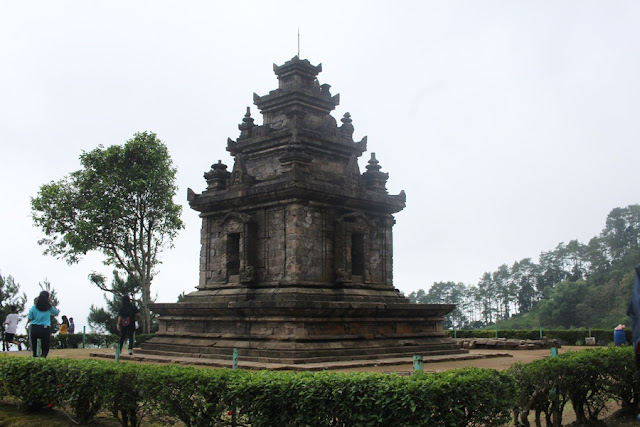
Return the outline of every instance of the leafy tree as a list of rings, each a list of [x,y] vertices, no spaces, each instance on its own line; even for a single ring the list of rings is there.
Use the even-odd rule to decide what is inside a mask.
[[[544,292],[546,288],[553,288],[558,283],[564,280],[568,277],[568,273],[565,271],[564,258],[564,243],[560,243],[555,249],[547,252],[542,252],[539,257],[540,274],[538,275],[537,282],[537,287],[539,292]]]
[[[541,252],[538,265],[529,258],[516,262],[510,267],[502,265],[492,273],[484,272],[477,285],[466,287],[461,284],[460,299],[447,289],[455,282],[441,282],[433,285],[428,294],[420,290],[409,295],[411,300],[417,302],[454,302],[464,315],[458,319],[464,327],[479,328],[498,320],[505,327],[531,326],[560,327],[582,326],[601,327],[612,327],[619,323],[629,323],[625,311],[635,276],[634,267],[640,260],[640,205],[631,205],[624,208],[615,208],[608,215],[605,227],[599,236],[593,237],[586,246],[576,240],[558,244],[553,250]]]
[[[491,273],[485,272],[478,283],[477,290],[477,297],[482,308],[482,320],[484,324],[489,324],[494,321],[494,317],[497,318],[497,307],[496,300],[497,290],[494,282]]]
[[[92,330],[101,333],[117,334],[116,324],[117,320],[117,316],[115,317],[109,311],[102,307],[97,307],[92,304],[89,310],[89,315],[87,320],[89,325]]]
[[[502,264],[496,271],[492,273],[491,277],[498,301],[498,316],[503,319],[511,317],[511,309],[512,301],[515,300],[516,292],[513,281],[511,279],[511,273],[509,268],[506,264]]]
[[[485,306],[484,301],[478,286],[471,285],[465,291],[465,300],[463,307],[466,312],[466,317],[468,320],[468,324],[462,327],[476,328],[480,328],[487,325],[484,315],[483,316]]]
[[[545,325],[559,326],[566,328],[589,325],[590,313],[588,302],[589,300],[589,288],[584,280],[580,280],[575,282],[565,281],[558,284],[552,289],[549,290],[550,294],[539,309],[540,322]]]
[[[597,237],[593,237],[586,246],[584,252],[584,257],[587,267],[586,275],[590,283],[598,284],[602,284],[607,281],[611,265],[610,259],[608,258],[606,245],[603,238]]]
[[[418,303],[419,301],[426,293],[423,289],[419,289],[416,293],[416,291],[411,292],[408,296],[409,299],[411,303]]]
[[[511,268],[511,279],[516,289],[516,295],[518,311],[520,313],[528,313],[540,297],[536,290],[535,285],[538,272],[538,266],[532,262],[530,258],[525,258],[520,261],[516,261]]]
[[[83,168],[58,181],[41,186],[38,196],[31,200],[33,222],[42,229],[46,237],[38,242],[46,248],[45,253],[64,259],[69,263],[75,263],[89,251],[101,251],[105,256],[105,264],[114,266],[131,277],[142,290],[141,307],[144,333],[150,332],[151,316],[149,305],[151,301],[151,285],[160,252],[167,247],[171,247],[173,239],[183,226],[180,216],[182,207],[172,202],[176,191],[175,178],[176,172],[166,147],[153,133],[144,132],[136,134],[122,146],[99,147],[79,156]]]
[[[6,317],[10,312],[10,306],[15,305],[19,315],[24,311],[27,297],[25,293],[20,294],[20,286],[11,275],[4,276],[0,275],[0,322],[4,323]]]
[[[569,272],[568,279],[574,281],[584,278],[586,272],[585,263],[585,257],[586,247],[577,240],[572,240],[563,248],[562,255],[565,267],[564,270]]]
[[[417,302],[425,304],[456,304],[456,308],[452,312],[447,315],[443,324],[444,328],[456,327],[458,328],[466,322],[466,317],[462,309],[464,298],[465,287],[463,283],[445,282],[435,282],[429,289],[428,293],[422,295]]]
[[[606,226],[602,233],[602,237],[606,242],[611,252],[612,258],[623,258],[633,249],[637,249],[640,242],[640,205],[632,205],[625,208],[615,208],[609,214],[606,220]]]
[[[615,208],[609,214],[606,221],[606,225],[600,236],[607,248],[612,267],[610,274],[613,274],[616,280],[621,280],[623,276],[637,264],[640,257],[640,205],[631,205],[625,208]]]

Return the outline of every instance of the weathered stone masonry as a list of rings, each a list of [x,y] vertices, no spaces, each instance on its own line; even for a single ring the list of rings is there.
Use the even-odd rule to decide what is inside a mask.
[[[254,95],[254,103],[263,115],[263,125],[255,124],[249,107],[239,127],[240,134],[237,140],[227,139],[227,150],[234,159],[232,172],[219,160],[204,176],[208,185],[201,194],[188,190],[189,205],[201,214],[202,222],[199,285],[180,303],[155,304],[153,310],[160,314],[160,332],[142,348],[147,353],[185,354],[217,358],[229,356],[234,347],[245,360],[291,363],[374,358],[415,354],[460,352],[453,342],[444,338],[441,317],[452,309],[452,305],[411,305],[393,286],[392,230],[394,222],[393,214],[405,208],[405,194],[389,195],[386,189],[387,178],[373,152],[364,173],[360,172],[357,160],[367,148],[367,138],[353,141],[354,127],[349,113],[345,114],[339,126],[330,113],[339,104],[339,95],[331,95],[330,85],[319,83],[316,77],[322,68],[295,57],[283,65],[273,67],[279,83],[278,88],[263,96]]]

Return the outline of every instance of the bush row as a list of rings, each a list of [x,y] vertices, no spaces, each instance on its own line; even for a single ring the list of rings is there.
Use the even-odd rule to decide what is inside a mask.
[[[587,337],[595,337],[598,345],[607,345],[613,342],[613,328],[611,329],[542,329],[543,336],[549,339],[558,339],[563,345],[582,345]],[[481,330],[475,329],[473,330],[449,330],[445,331],[446,336],[450,337],[465,338],[491,338],[496,337],[496,331],[489,329]],[[497,332],[497,336],[501,338],[528,340],[535,340],[540,339],[540,330],[499,330]],[[632,339],[632,334],[631,330],[625,330],[627,342],[630,343]]]
[[[100,411],[107,410],[124,425],[135,425],[147,414],[182,421],[188,426],[250,425],[254,427],[279,425],[294,426],[385,426],[436,425],[459,426],[474,425],[495,426],[504,424],[510,419],[515,395],[514,381],[507,373],[471,368],[435,374],[419,373],[410,377],[369,373],[326,373],[256,372],[222,369],[199,369],[177,366],[139,365],[106,361],[28,358],[5,356],[0,358],[0,381],[4,393],[19,399],[26,408],[34,410],[49,406],[60,408],[78,423],[88,423]]]
[[[79,423],[87,423],[100,411],[108,411],[124,425],[135,425],[148,413],[169,420],[180,420],[189,426],[249,425],[253,427],[280,425],[294,426],[389,426],[441,425],[452,426],[499,426],[513,421],[516,425],[528,425],[531,411],[538,426],[544,416],[547,425],[560,425],[565,406],[570,402],[581,425],[598,420],[605,412],[606,403],[614,400],[622,402],[624,407],[637,410],[640,387],[636,373],[633,349],[629,346],[591,349],[578,352],[570,352],[525,364],[514,364],[507,372],[469,368],[433,374],[417,373],[410,377],[369,373],[302,373],[193,368],[169,365],[139,365],[107,361],[27,358],[7,356],[0,357],[0,383],[2,392],[20,400],[23,406],[31,410],[54,406],[60,408]]]
[[[605,411],[606,403],[614,400],[622,402],[622,407],[635,410],[638,405],[638,394],[640,390],[637,373],[635,371],[635,355],[631,346],[621,347],[597,348],[576,352],[566,352],[557,357],[551,357],[524,364],[515,364],[507,372],[515,382],[517,391],[514,414],[516,425],[528,426],[527,417],[532,410],[535,414],[536,425],[541,425],[540,421],[544,414],[546,425],[561,425],[562,414],[566,404],[570,401],[575,411],[579,425],[596,422]]]

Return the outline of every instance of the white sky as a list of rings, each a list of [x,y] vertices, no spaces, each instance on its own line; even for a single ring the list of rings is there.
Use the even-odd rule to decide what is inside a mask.
[[[184,206],[185,227],[171,251],[165,253],[152,287],[160,302],[174,302],[179,294],[197,286],[200,219],[185,201],[188,186],[200,193],[206,184],[202,176],[219,158],[231,168],[232,159],[225,150],[227,137],[238,138],[238,126],[249,104],[258,123],[261,119],[252,103],[252,92],[263,95],[278,86],[271,63],[282,64],[297,53],[297,32],[300,27],[301,57],[324,66],[319,79],[341,95],[341,106],[333,113],[338,121],[347,110],[353,116],[356,140],[368,134],[368,150],[359,161],[362,172],[372,151],[389,177],[389,192],[407,191],[407,208],[397,215],[394,232],[395,286],[406,293],[446,280],[475,284],[484,272],[529,256],[536,260],[540,252],[575,238],[584,243],[601,231],[610,209],[639,203],[640,3],[633,1],[341,1],[254,1],[232,2],[192,1],[44,1],[0,2],[0,272],[14,277],[31,300],[39,293],[38,283],[48,279],[59,293],[61,313],[75,318],[77,329],[82,330],[91,304],[103,305],[102,294],[88,282],[87,275],[94,270],[111,276],[111,268],[101,265],[101,256],[94,253],[75,266],[41,254],[40,231],[32,226],[29,204],[41,185],[79,169],[79,153],[103,145],[122,144],[137,131],[154,131],[167,145],[178,171],[179,192],[175,200]]]

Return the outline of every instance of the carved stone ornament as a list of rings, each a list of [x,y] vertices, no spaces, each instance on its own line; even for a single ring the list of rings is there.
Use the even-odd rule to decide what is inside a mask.
[[[253,266],[248,265],[243,267],[242,267],[240,271],[240,275],[239,279],[241,283],[250,283],[255,281],[256,279],[256,274],[255,270]]]

